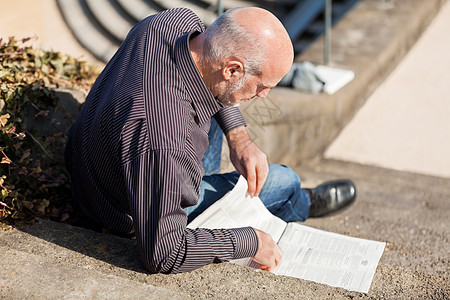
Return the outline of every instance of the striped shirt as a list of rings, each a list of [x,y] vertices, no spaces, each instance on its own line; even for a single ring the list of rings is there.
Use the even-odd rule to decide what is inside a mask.
[[[198,202],[200,183],[203,175],[202,158],[208,146],[208,134],[211,117],[215,117],[224,132],[246,124],[238,109],[233,107],[223,107],[213,96],[205,84],[194,62],[189,50],[189,39],[191,35],[204,31],[204,26],[198,17],[188,9],[172,9],[146,18],[136,25],[95,82],[77,119],[70,131],[65,160],[71,176],[75,203],[86,216],[102,226],[114,232],[136,235],[140,255],[147,269],[151,272],[175,273],[192,270],[210,263],[252,256],[256,254],[258,243],[255,231],[250,227],[225,230],[186,229],[187,217],[183,208],[194,205]]]

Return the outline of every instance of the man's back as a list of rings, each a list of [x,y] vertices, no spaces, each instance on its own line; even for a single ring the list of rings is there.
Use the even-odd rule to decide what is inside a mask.
[[[132,231],[132,221],[129,216],[129,210],[122,166],[149,149],[149,142],[154,147],[171,147],[175,144],[182,145],[182,142],[174,143],[168,137],[171,127],[146,116],[154,114],[155,102],[148,103],[149,96],[157,86],[147,85],[142,82],[146,78],[144,72],[156,73],[150,69],[159,68],[159,73],[163,76],[164,70],[174,69],[174,66],[169,66],[173,50],[171,46],[181,34],[171,23],[174,13],[166,12],[166,16],[157,15],[148,17],[131,30],[126,40],[99,77],[94,85],[70,134],[70,142],[72,155],[68,155],[68,164],[73,177],[75,198],[78,204],[87,216],[101,223],[102,226],[114,231],[128,233]],[[158,108],[163,118],[167,117],[169,109],[166,102]],[[170,109],[174,110],[178,109],[176,102]],[[169,32],[166,28],[174,27],[175,31]],[[157,80],[153,75],[152,81]],[[144,88],[151,89],[144,92]],[[111,213],[116,216],[111,218]]]
[[[237,243],[235,234],[232,230],[212,233],[206,230],[186,230],[186,214],[182,208],[198,203],[198,189],[202,176],[201,160],[208,145],[209,121],[221,108],[204,83],[189,52],[189,33],[205,30],[197,16],[187,9],[175,9],[152,16],[142,21],[132,29],[123,44],[96,81],[76,122],[71,130],[67,150],[67,163],[72,179],[75,202],[83,213],[101,226],[118,233],[136,233],[141,256],[148,269],[154,272],[176,272],[194,268],[216,260],[235,258]],[[244,232],[253,236],[253,244],[248,254],[243,248],[239,255],[253,255],[256,236],[251,228],[235,230],[242,233],[239,240],[244,240]]]

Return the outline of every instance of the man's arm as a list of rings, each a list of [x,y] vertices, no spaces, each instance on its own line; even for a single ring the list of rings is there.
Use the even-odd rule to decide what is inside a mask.
[[[195,230],[186,229],[187,217],[181,206],[182,202],[186,204],[194,204],[197,200],[198,195],[195,187],[197,178],[190,176],[189,170],[185,167],[188,163],[185,152],[166,150],[164,151],[149,151],[141,155],[124,165],[123,170],[125,175],[129,201],[140,255],[147,269],[153,273],[175,273],[189,271],[211,263],[246,257],[254,257],[258,250],[258,237],[254,229],[249,227],[224,230],[212,230],[200,228]]]
[[[224,107],[214,116],[227,138],[228,145],[230,149],[230,159],[236,169],[241,175],[245,177],[248,183],[248,193],[253,196],[258,196],[267,178],[269,170],[266,154],[259,149],[250,138],[245,128],[246,124],[242,115],[237,107]]]
[[[251,140],[245,127],[241,126],[233,129],[226,134],[227,140],[230,150],[230,159],[238,172],[245,177],[248,183],[248,193],[252,196],[258,196],[267,178],[269,170],[266,154],[260,150],[258,146]]]

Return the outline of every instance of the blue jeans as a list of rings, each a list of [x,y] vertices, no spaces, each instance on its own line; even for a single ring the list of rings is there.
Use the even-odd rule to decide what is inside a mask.
[[[307,218],[309,213],[310,199],[309,194],[301,188],[300,178],[291,168],[283,165],[270,164],[268,177],[259,195],[260,198],[270,212],[287,222],[298,221],[303,221]],[[200,185],[200,197],[197,205],[185,208],[188,215],[188,222],[192,221],[198,215],[222,197],[234,187],[238,180],[240,175],[236,172],[222,174],[218,174],[220,170],[221,154],[223,134],[215,119],[212,119],[209,135],[209,139],[210,143],[203,159],[203,163],[205,174]]]

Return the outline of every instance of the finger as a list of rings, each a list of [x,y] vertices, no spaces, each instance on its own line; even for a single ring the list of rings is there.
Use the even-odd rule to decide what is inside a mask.
[[[277,266],[281,263],[282,259],[282,251],[280,247],[278,247],[278,251],[277,251],[278,253],[276,261],[276,266]]]
[[[256,176],[257,178],[255,190],[255,196],[258,196],[260,193],[266,181],[268,174],[268,168],[267,164],[263,164],[263,167],[257,168],[256,171],[257,172]]]
[[[273,262],[271,266],[267,266],[266,271],[271,272],[273,272],[274,271],[276,267],[275,262]]]
[[[281,260],[281,256],[277,257],[275,257],[275,258],[272,265],[271,266],[266,268],[267,271],[274,272],[279,264],[280,264]]]
[[[281,254],[275,258],[275,269],[281,262]]]
[[[256,174],[255,167],[253,166],[248,166],[247,169],[247,175],[248,191],[249,195],[254,196],[255,196],[256,186]]]

